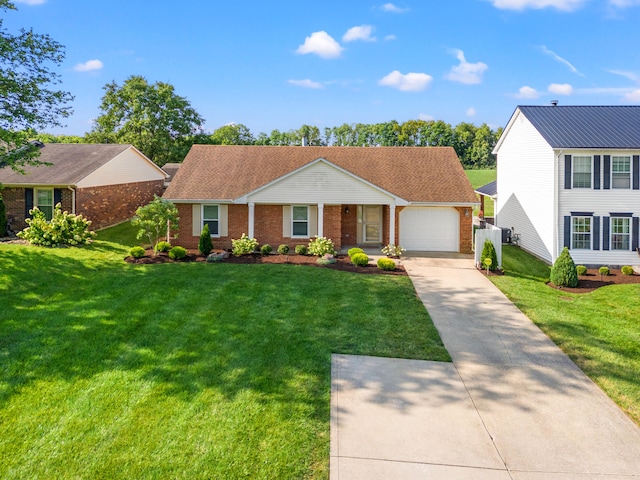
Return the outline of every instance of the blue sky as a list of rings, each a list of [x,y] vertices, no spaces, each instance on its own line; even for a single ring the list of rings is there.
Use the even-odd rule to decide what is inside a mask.
[[[112,80],[120,84],[130,75],[142,75],[150,82],[170,82],[205,119],[207,132],[233,122],[247,125],[255,135],[277,129],[285,131],[309,124],[322,128],[347,123],[375,123],[391,120],[428,119],[443,120],[453,125],[462,122],[503,127],[518,104],[544,105],[557,98],[561,105],[640,105],[640,0],[467,0],[449,1],[397,0],[392,3],[357,0],[325,0],[317,2],[247,0],[235,2],[212,0],[154,1],[130,0],[14,0],[19,11],[5,13],[4,27],[11,31],[23,26],[51,36],[66,47],[66,60],[60,69],[62,88],[74,94],[74,115],[66,121],[67,127],[50,132],[82,135],[91,129],[91,120],[98,115],[104,85]]]

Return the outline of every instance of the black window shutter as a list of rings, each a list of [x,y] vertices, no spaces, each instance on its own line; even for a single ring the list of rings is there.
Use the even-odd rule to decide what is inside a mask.
[[[602,235],[603,239],[602,244],[602,250],[608,250],[610,249],[609,245],[610,225],[610,217],[605,216],[603,218]]]
[[[632,187],[636,190],[640,189],[640,155],[634,155],[633,158],[633,183]]]
[[[601,159],[600,155],[595,155],[593,158],[593,175],[594,189],[600,189],[600,181]]]
[[[600,250],[600,216],[594,216],[592,222],[593,222],[592,233],[592,250]]]
[[[605,189],[610,189],[610,181],[611,177],[610,170],[610,155],[604,155],[604,166],[603,187]]]
[[[59,189],[54,189],[54,206],[62,202],[62,190],[58,188]]]
[[[639,246],[640,242],[640,218],[638,217],[632,217],[632,248],[633,250],[637,250]]]
[[[570,248],[571,248],[571,217],[569,216],[564,216],[564,246]]]
[[[30,215],[29,211],[33,209],[34,205],[34,192],[32,188],[25,188],[25,218],[29,218],[31,216]]]
[[[564,188],[567,189],[571,189],[572,182],[571,155],[565,155],[565,171]]]

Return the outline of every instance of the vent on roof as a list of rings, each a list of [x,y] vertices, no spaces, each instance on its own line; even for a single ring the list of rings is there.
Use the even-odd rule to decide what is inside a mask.
[[[550,102],[552,106],[555,106],[553,107],[557,106],[559,102],[557,101],[559,100],[551,100],[551,102]]]
[[[38,148],[44,148],[45,144],[42,142],[38,140],[34,140],[29,142],[32,145]]]

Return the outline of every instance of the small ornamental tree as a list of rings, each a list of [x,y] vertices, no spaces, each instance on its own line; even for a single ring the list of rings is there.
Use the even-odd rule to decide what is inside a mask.
[[[555,262],[551,270],[551,274],[550,279],[553,284],[559,287],[576,287],[579,281],[576,266],[571,256],[567,247],[564,247],[561,253]]]
[[[494,246],[492,242],[488,239],[484,241],[483,249],[481,255],[481,264],[489,269],[487,270],[495,271],[498,267],[498,263],[497,254]],[[491,263],[484,261],[488,258],[491,258]]]
[[[213,245],[212,243],[209,229],[208,224],[205,223],[202,230],[199,240],[198,248],[201,253],[206,256],[213,250]]]
[[[137,236],[138,239],[146,238],[153,247],[154,255],[157,255],[157,244],[164,235],[177,230],[179,220],[177,207],[171,202],[158,196],[154,196],[154,200],[146,206],[139,207],[136,211],[136,215],[131,222],[133,226],[139,228]]]

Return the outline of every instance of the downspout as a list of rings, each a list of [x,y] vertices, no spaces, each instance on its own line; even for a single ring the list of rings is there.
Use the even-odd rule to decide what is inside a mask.
[[[72,214],[76,215],[76,190],[69,185],[69,186],[66,187],[72,192]]]

